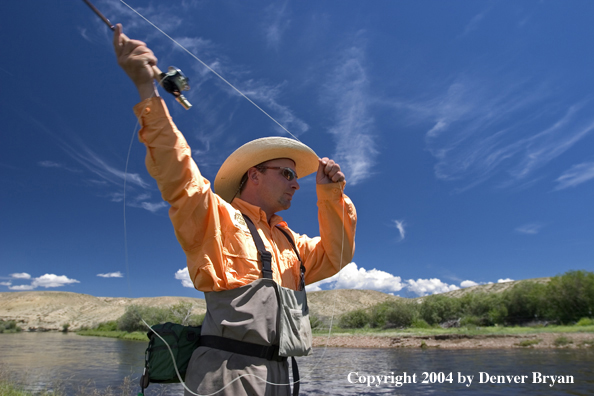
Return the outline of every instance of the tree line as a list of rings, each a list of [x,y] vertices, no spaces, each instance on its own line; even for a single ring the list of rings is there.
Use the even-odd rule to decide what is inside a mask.
[[[377,304],[371,308],[352,311],[342,315],[338,323],[341,328],[385,328],[428,327],[453,322],[461,326],[467,325],[482,326],[525,324],[531,322],[550,322],[560,324],[571,324],[583,319],[593,325],[594,299],[594,273],[582,270],[570,271],[554,277],[546,284],[529,281],[521,282],[500,293],[471,292],[459,297],[450,297],[438,294],[425,297],[421,301],[404,299]]]

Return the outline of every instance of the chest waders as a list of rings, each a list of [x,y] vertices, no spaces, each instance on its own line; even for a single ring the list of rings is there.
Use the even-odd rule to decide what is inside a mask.
[[[297,291],[283,287],[273,280],[271,264],[272,254],[265,249],[264,243],[251,219],[243,215],[256,245],[262,265],[262,278],[240,287],[224,291],[205,293],[207,311],[202,327],[199,347],[192,355],[186,375],[186,386],[199,394],[209,394],[226,387],[216,395],[291,395],[287,358],[291,357],[294,386],[292,394],[296,396],[299,392],[299,374],[295,356],[310,355],[312,338],[304,279],[305,269],[291,236],[280,228],[292,245],[300,262],[300,285]],[[282,385],[269,385],[260,377],[271,383]],[[186,391],[185,396],[192,395]]]

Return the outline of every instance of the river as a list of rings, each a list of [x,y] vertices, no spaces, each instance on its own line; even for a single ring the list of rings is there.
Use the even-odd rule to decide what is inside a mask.
[[[506,395],[511,394],[534,395],[594,395],[594,349],[559,349],[467,350],[375,349],[317,348],[312,357],[298,359],[302,378],[301,395],[440,395],[460,392],[469,395]],[[59,382],[68,395],[75,395],[79,387],[91,383],[94,388],[101,389],[119,387],[127,376],[133,379],[134,396],[139,389],[137,382],[142,370],[146,343],[59,333],[24,333],[20,334],[0,334],[0,365],[6,370],[25,376],[28,389],[33,391],[50,387]],[[151,384],[145,392],[145,396],[158,395],[184,395],[180,384],[161,385]],[[544,376],[554,375],[558,382],[552,385],[550,376],[543,384]]]

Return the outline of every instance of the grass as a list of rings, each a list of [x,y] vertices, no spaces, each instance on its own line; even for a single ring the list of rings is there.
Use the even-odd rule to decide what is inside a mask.
[[[131,332],[129,333],[125,331],[111,331],[89,330],[80,330],[75,333],[82,336],[93,336],[113,338],[128,340],[143,341],[150,341],[146,334],[146,332]]]
[[[524,340],[518,343],[517,345],[523,347],[530,347],[539,343],[543,340],[539,339],[533,339],[531,340]]]
[[[473,326],[444,329],[439,327],[423,328],[387,329],[389,330],[368,328],[358,329],[342,329],[335,326],[332,330],[332,335],[350,335],[373,336],[385,336],[390,337],[407,335],[410,336],[429,336],[441,334],[457,334],[474,336],[477,335],[518,335],[548,333],[594,333],[594,324],[587,326],[563,326],[531,327],[507,327],[503,326],[477,327]],[[314,330],[314,335],[324,335],[328,333],[328,329]]]
[[[573,343],[573,341],[564,336],[560,336],[554,340],[554,345],[558,347],[565,346],[566,346],[569,344]]]

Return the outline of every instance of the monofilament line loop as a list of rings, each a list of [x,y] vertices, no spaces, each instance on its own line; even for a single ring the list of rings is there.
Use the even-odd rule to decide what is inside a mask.
[[[281,124],[253,101],[241,91],[210,67],[204,62],[178,42],[141,14],[125,2],[122,0],[119,1],[126,6],[152,26],[182,49],[192,57],[202,64],[206,68],[229,86],[253,105],[274,122],[282,129],[296,140],[301,141]]]

